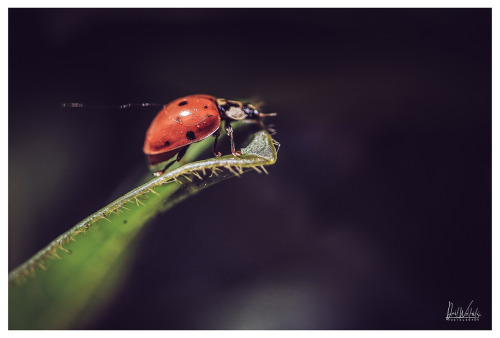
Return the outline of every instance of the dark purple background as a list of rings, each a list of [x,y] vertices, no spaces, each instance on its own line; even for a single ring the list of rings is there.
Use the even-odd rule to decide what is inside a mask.
[[[14,268],[64,231],[114,198],[116,189],[136,167],[147,168],[141,149],[145,131],[157,109],[104,109],[133,101],[164,103],[181,96],[200,92],[228,98],[258,97],[267,103],[267,111],[278,111],[276,139],[282,144],[277,164],[269,169],[270,176],[251,174],[224,182],[200,193],[154,221],[145,229],[130,274],[110,305],[87,329],[491,329],[491,9],[214,9],[42,10],[10,9],[9,14],[9,269]],[[465,307],[472,299],[483,315],[478,323],[446,323],[448,300]],[[62,102],[83,102],[91,108],[71,110],[57,108]]]

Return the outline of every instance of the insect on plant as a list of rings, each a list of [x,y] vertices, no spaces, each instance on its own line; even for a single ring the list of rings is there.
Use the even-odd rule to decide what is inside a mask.
[[[260,112],[256,106],[239,101],[213,97],[209,95],[197,94],[178,98],[165,105],[155,117],[147,130],[143,150],[146,155],[151,166],[167,161],[177,154],[176,160],[167,164],[163,170],[155,172],[154,176],[160,176],[174,163],[181,160],[190,144],[201,141],[214,134],[215,138],[213,146],[213,154],[218,157],[222,154],[216,151],[218,137],[220,136],[221,122],[225,122],[225,130],[230,139],[232,156],[241,157],[241,151],[236,149],[231,121],[250,120],[259,123],[262,128],[274,133],[274,130],[264,125],[261,117],[277,115],[274,113],[264,114]]]

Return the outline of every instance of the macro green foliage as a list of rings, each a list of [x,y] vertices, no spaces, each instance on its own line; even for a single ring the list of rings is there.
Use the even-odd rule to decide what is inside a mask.
[[[248,145],[242,149],[242,156],[237,158],[230,155],[196,161],[211,148],[213,142],[210,138],[191,145],[183,160],[174,164],[164,175],[154,178],[149,172],[147,178],[149,180],[83,220],[57,238],[27,261],[14,270],[9,275],[9,329],[66,329],[83,328],[88,321],[99,315],[99,311],[119,286],[127,269],[127,261],[134,253],[134,240],[142,227],[153,217],[159,213],[167,210],[179,202],[207,187],[230,177],[239,176],[248,171],[267,173],[265,166],[274,164],[277,158],[275,142],[265,130],[250,133]]]

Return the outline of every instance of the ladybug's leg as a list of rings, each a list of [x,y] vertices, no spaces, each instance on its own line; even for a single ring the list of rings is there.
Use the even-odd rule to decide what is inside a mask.
[[[223,155],[219,152],[216,152],[216,149],[218,138],[220,135],[220,129],[219,129],[215,132],[214,137],[215,135],[215,140],[213,146],[213,150],[214,156],[219,157]]]
[[[225,128],[227,135],[230,137],[231,149],[233,156],[238,157],[242,154],[240,150],[236,151],[235,148],[235,144],[234,140],[233,129],[228,121],[226,121]]]
[[[155,176],[157,177],[163,175],[168,168],[173,164],[176,162],[182,161],[181,160],[183,156],[184,156],[186,152],[188,147],[187,146],[183,148],[182,148],[177,155],[176,160],[169,163],[160,171],[155,172],[154,175]]]
[[[185,147],[181,149],[179,153],[178,153],[176,158],[176,162],[180,162],[182,158],[185,154],[187,150],[188,146],[185,146]]]

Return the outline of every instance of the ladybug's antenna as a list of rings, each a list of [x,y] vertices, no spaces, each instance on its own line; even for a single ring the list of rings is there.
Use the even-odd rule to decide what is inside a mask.
[[[125,109],[135,107],[140,107],[159,106],[163,106],[163,104],[151,103],[146,102],[144,103],[129,103],[116,106],[110,105],[101,105],[99,106],[85,105],[81,103],[71,102],[73,103],[63,103],[59,105],[60,107],[65,108],[92,108],[114,108]]]
[[[140,107],[157,106],[163,106],[162,104],[152,103],[138,103],[140,104],[133,103],[129,103],[127,104],[121,105],[120,104],[119,109],[124,109],[134,107]]]
[[[84,105],[80,103],[63,103],[59,105],[61,106],[59,107],[68,108],[80,108],[84,107]]]
[[[273,116],[277,116],[277,113],[259,113],[259,116],[268,117]]]

